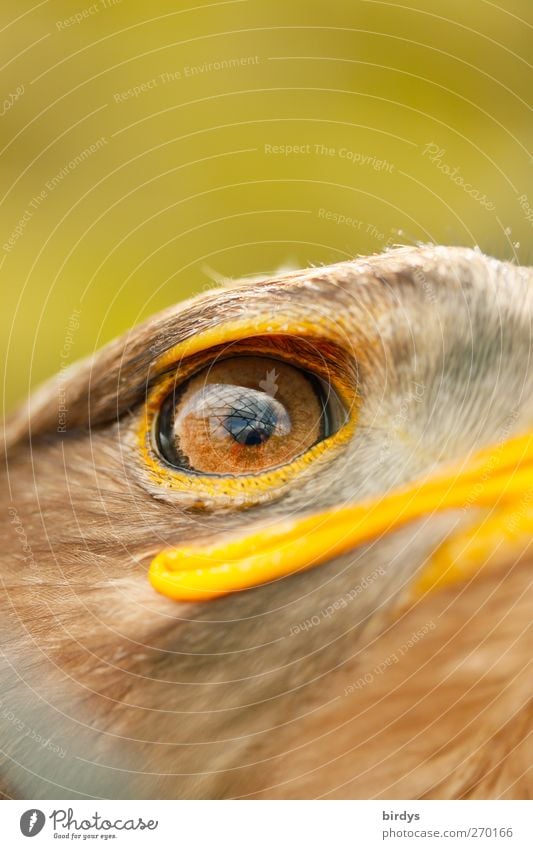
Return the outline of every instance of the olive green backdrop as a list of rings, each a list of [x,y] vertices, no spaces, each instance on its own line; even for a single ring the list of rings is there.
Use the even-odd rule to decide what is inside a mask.
[[[29,387],[161,308],[212,285],[217,276],[246,276],[286,266],[320,265],[418,240],[479,246],[498,257],[528,262],[533,210],[531,139],[531,1],[511,0],[498,4],[484,0],[407,0],[403,3],[363,0],[322,2],[242,0],[208,3],[121,0],[20,2],[7,0],[0,9],[2,105],[0,110],[1,224],[0,254],[1,348],[7,408],[27,394]]]

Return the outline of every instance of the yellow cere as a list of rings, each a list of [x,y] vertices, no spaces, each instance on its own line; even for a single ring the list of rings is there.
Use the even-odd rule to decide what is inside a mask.
[[[454,533],[436,550],[412,588],[410,597],[418,597],[434,589],[463,581],[478,572],[480,568],[496,565],[503,560],[507,561],[514,556],[518,559],[527,551],[533,538],[533,483],[532,488],[525,491],[522,497],[495,508],[468,527]]]
[[[510,541],[515,543],[531,530],[533,481],[533,434],[528,433],[480,452],[466,466],[452,467],[379,498],[301,518],[295,518],[213,546],[182,547],[161,552],[152,562],[148,576],[154,588],[168,597],[183,601],[203,601],[270,582],[295,572],[311,568],[352,550],[359,545],[395,531],[408,523],[439,512],[475,508],[493,511],[485,525],[477,526],[479,549],[473,558],[474,564],[481,565],[487,549],[482,542],[484,528],[489,541],[493,541],[498,526],[505,518]],[[424,592],[435,584],[440,569],[448,569],[452,560],[443,549],[437,551],[426,575],[419,580],[418,591]],[[462,541],[473,544],[475,533],[472,529]],[[455,579],[463,574],[460,569],[448,577]]]

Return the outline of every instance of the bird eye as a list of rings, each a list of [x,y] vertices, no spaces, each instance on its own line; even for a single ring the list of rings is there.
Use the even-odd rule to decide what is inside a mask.
[[[345,418],[343,409],[334,391],[319,378],[284,362],[264,357],[237,356],[230,359],[220,360],[192,376],[181,385],[177,384],[163,402],[155,426],[158,452],[167,463],[178,469],[210,475],[247,475],[262,472],[288,463],[339,429]]]

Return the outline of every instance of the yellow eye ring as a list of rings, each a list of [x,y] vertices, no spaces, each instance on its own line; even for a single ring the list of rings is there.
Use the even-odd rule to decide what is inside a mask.
[[[187,347],[185,343],[174,350],[175,369],[166,373],[158,380],[149,394],[139,424],[136,438],[143,474],[151,486],[179,495],[180,500],[189,506],[206,507],[230,505],[244,507],[259,503],[280,494],[297,477],[306,473],[318,461],[324,461],[335,455],[349,440],[355,430],[358,410],[356,386],[346,380],[346,374],[354,371],[341,366],[327,377],[348,412],[346,420],[337,432],[316,443],[284,465],[252,474],[213,475],[196,472],[192,474],[166,464],[158,453],[156,434],[159,412],[176,383],[176,369],[179,368],[180,380],[186,380],[220,353],[220,348],[196,351],[194,357],[187,357]],[[247,337],[224,339],[224,346],[231,345],[232,352],[274,357],[291,365],[309,369],[309,362],[295,362],[295,356],[304,356],[301,348],[324,345],[324,339],[315,335],[300,336],[296,341],[287,335],[283,339],[283,351],[278,350],[275,336],[259,337],[254,334]],[[298,355],[292,352],[291,347],[300,348]],[[165,367],[171,366],[166,354]],[[346,357],[339,349],[339,358]]]

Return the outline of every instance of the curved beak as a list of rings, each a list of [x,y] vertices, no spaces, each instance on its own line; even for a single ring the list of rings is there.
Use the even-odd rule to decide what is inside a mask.
[[[268,583],[295,573],[313,568],[419,519],[447,511],[489,507],[491,516],[476,517],[475,533],[478,544],[486,529],[490,542],[505,515],[509,538],[530,536],[533,523],[531,505],[533,501],[533,432],[495,444],[476,455],[466,463],[447,468],[380,497],[302,517],[295,517],[213,545],[181,547],[161,551],[152,561],[148,577],[157,591],[175,600],[196,602],[208,600]],[[441,581],[449,563],[447,559],[438,556],[438,549],[418,584],[418,588],[423,591]],[[481,561],[487,549],[478,545]],[[457,569],[452,570],[452,580],[457,578]]]

